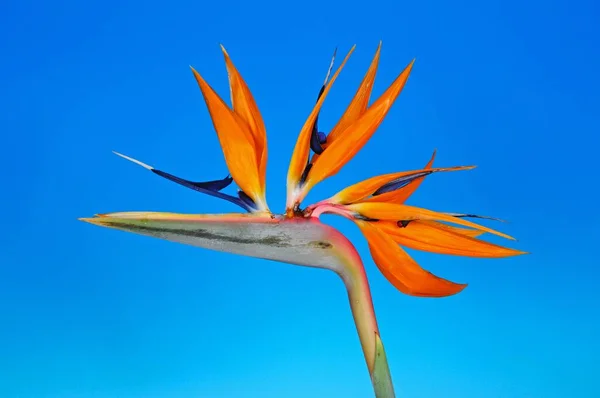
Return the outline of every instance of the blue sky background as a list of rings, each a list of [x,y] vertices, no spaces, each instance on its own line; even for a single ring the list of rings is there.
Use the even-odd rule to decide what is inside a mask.
[[[475,171],[431,176],[409,203],[441,211],[475,212],[511,220],[498,228],[520,239],[514,246],[533,254],[510,259],[468,259],[415,252],[415,257],[427,270],[470,286],[460,295],[440,300],[405,297],[386,282],[369,257],[366,243],[353,224],[333,217],[324,218],[349,236],[363,255],[398,397],[599,397],[600,347],[597,174],[593,167],[599,140],[600,5],[593,1],[558,1],[286,2],[78,1],[49,2],[8,0],[0,4],[0,129],[4,149],[0,158],[3,179],[0,265],[0,396],[5,398],[224,397],[368,397],[372,390],[342,283],[332,273],[214,252],[90,226],[76,219],[99,212],[142,210],[213,213],[238,211],[234,206],[172,184],[110,154],[115,149],[170,172],[196,180],[220,178],[228,173],[204,103],[188,66],[193,64],[222,95],[228,97],[226,72],[218,44],[223,43],[255,94],[269,133],[268,199],[272,210],[283,211],[287,165],[299,130],[311,108],[336,44],[344,54],[354,43],[358,47],[325,103],[321,121],[325,130],[332,127],[347,105],[370,62],[379,40],[384,43],[374,95],[379,95],[413,57],[417,60],[406,88],[372,141],[341,172],[312,191],[306,203],[325,197],[348,184],[376,174],[422,167],[437,147],[437,165],[477,164]]]

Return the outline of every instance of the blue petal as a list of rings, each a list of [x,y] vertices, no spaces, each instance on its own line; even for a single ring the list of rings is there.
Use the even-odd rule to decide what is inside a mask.
[[[307,164],[302,174],[300,179],[299,184],[302,185],[304,184],[313,165],[311,163],[307,163]]]
[[[239,198],[219,192],[221,190],[230,185],[234,179],[229,175],[221,180],[216,180],[204,182],[197,182],[189,181],[165,172],[158,170],[151,166],[128,156],[112,151],[117,155],[138,165],[162,177],[194,190],[205,194],[223,199],[235,204],[243,208],[249,212],[255,211],[255,206],[250,206]]]
[[[193,182],[191,183],[201,188],[206,189],[214,191],[220,191],[228,186],[233,182],[233,178],[229,175],[223,179],[203,182]]]
[[[319,133],[318,128],[318,119],[319,115],[318,114],[313,125],[312,130],[310,142],[310,147],[313,152],[320,155],[323,151],[321,138],[320,134],[325,135],[324,133]],[[325,85],[323,85],[319,93],[317,100],[318,101],[324,91]]]
[[[325,135],[324,133],[319,133],[318,130],[317,126],[317,122],[316,120],[313,126],[313,130],[311,136],[310,143],[310,147],[313,152],[319,155],[323,153],[323,150],[322,143],[324,143],[321,139],[321,138],[320,134]]]
[[[325,133],[323,132],[318,132],[318,136],[320,144],[325,144],[327,141],[327,137]]]
[[[504,221],[500,219],[487,216],[484,216],[472,214],[454,213],[444,213],[444,214],[459,218],[472,218],[485,219],[497,221],[504,222]]]
[[[426,176],[432,173],[431,171],[426,171],[422,172],[416,172],[396,179],[384,185],[377,190],[371,195],[376,196],[388,192],[394,191],[401,188],[405,186],[416,179],[421,177]]]
[[[319,115],[318,114],[313,125],[312,130],[310,142],[310,147],[313,152],[320,155],[323,151],[322,144],[326,142],[326,137],[324,133],[318,131],[318,119]],[[328,81],[331,74],[332,69],[334,65],[335,58],[337,51],[337,47],[334,51],[326,77],[320,90],[317,98],[317,102],[318,102],[324,91]]]
[[[256,203],[254,202],[250,196],[249,196],[244,192],[240,190],[239,189],[238,194],[239,199],[249,207],[253,209],[257,209]]]
[[[364,221],[375,222],[380,221],[377,219],[371,218],[361,215],[363,214],[356,213],[353,215],[355,219]]]
[[[222,193],[215,189],[206,188],[201,185],[204,183],[199,183],[186,180],[168,173],[155,169],[150,170],[156,174],[164,178],[168,179],[181,185],[199,192],[212,196],[226,200],[239,206],[250,212],[256,209],[249,205],[239,198],[226,194]],[[209,184],[214,183],[214,181],[210,181],[206,183]]]

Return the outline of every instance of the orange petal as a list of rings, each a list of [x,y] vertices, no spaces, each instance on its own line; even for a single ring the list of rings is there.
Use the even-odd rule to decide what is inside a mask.
[[[406,186],[394,191],[384,193],[375,197],[369,198],[365,201],[373,201],[402,204],[416,191],[425,178],[425,176],[416,179],[408,184]],[[434,151],[431,158],[427,164],[424,169],[427,170],[431,169],[436,155],[436,151]]]
[[[437,228],[445,229],[446,230],[458,234],[470,237],[477,237],[482,235],[486,232],[473,229],[464,228],[452,226],[440,222],[427,220],[417,220],[421,224],[425,224],[433,226]]]
[[[295,199],[294,192],[297,188],[300,179],[308,160],[310,146],[309,146],[312,129],[314,123],[325,99],[334,82],[355,48],[353,45],[343,61],[327,84],[323,92],[302,128],[299,134],[289,166],[287,178],[287,185],[288,191],[287,206],[288,210],[294,205]]]
[[[326,148],[339,137],[343,131],[360,118],[364,114],[367,109],[371,94],[378,66],[380,55],[381,41],[378,46],[374,57],[367,72],[364,77],[359,87],[347,109],[338,122],[327,136]]]
[[[436,276],[420,267],[409,255],[388,236],[384,232],[368,222],[358,220],[357,224],[367,239],[372,257],[378,268],[390,283],[403,293],[414,296],[429,297],[443,297],[456,294],[463,290],[467,285],[454,283]]]
[[[379,126],[385,117],[404,86],[411,71],[414,59],[404,70],[392,84],[373,104],[361,117],[340,133],[344,137],[334,141],[315,161],[307,179],[304,195],[313,186],[324,179],[337,173],[367,142]]]
[[[509,239],[513,240],[515,239],[505,234],[475,223],[469,221],[464,219],[425,209],[401,204],[395,204],[375,202],[364,202],[345,206],[350,210],[369,218],[381,220],[391,220],[395,221],[402,220],[424,220],[443,221],[453,223],[491,233]]]
[[[234,112],[240,116],[248,126],[253,137],[257,160],[259,167],[259,175],[262,191],[260,192],[264,198],[266,179],[267,147],[266,128],[260,112],[248,86],[231,60],[225,48],[221,44],[221,48],[224,55],[229,79],[231,95],[231,99]]]
[[[252,198],[261,210],[266,210],[259,175],[254,140],[248,126],[240,116],[233,112],[196,70],[191,68],[198,83],[211,116],[212,121],[220,142],[229,171],[240,189]]]
[[[455,255],[471,257],[482,257],[493,258],[513,256],[523,254],[523,252],[503,247],[464,235],[452,232],[448,229],[417,220],[401,228],[395,222],[383,221],[377,223],[378,227],[400,245],[414,249],[442,254]]]
[[[402,177],[429,171],[434,172],[441,172],[467,170],[473,169],[475,166],[458,166],[446,168],[430,168],[387,174],[374,177],[350,186],[339,192],[329,199],[332,203],[343,204],[353,203],[368,197],[374,193],[378,189],[384,185],[397,179]],[[379,202],[387,202],[383,198],[390,194],[397,192],[393,191],[381,194],[368,199],[367,200]],[[398,189],[403,190],[411,184],[412,182],[405,187]],[[420,179],[425,178],[420,176]]]

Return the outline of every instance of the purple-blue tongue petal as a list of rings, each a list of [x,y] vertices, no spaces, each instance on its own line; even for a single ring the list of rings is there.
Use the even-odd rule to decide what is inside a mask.
[[[204,189],[212,190],[216,191],[220,191],[228,186],[233,182],[233,178],[229,175],[223,179],[219,180],[215,180],[203,182],[192,182],[192,184]]]
[[[114,152],[117,155],[141,166],[155,174],[186,187],[199,192],[228,201],[237,205],[249,212],[253,212],[256,208],[255,205],[249,205],[249,203],[237,197],[219,192],[221,190],[230,185],[234,179],[229,175],[221,180],[215,180],[203,182],[195,182],[187,180],[157,169],[133,158]]]
[[[162,177],[199,192],[212,196],[226,200],[239,206],[250,212],[254,210],[254,207],[250,206],[245,202],[239,198],[220,192],[216,189],[210,188],[210,185],[216,181],[211,181],[204,183],[193,182],[156,169],[151,169],[152,172]],[[202,186],[207,183],[209,187]],[[214,184],[218,187],[220,185]]]
[[[317,154],[322,154],[323,150],[322,144],[326,143],[326,135],[318,130],[318,119],[319,115],[318,114],[313,125],[311,137],[310,142],[310,147],[313,152]],[[332,69],[334,65],[335,58],[337,51],[337,47],[334,51],[327,74],[322,86],[320,90],[317,98],[317,102],[318,102],[323,93],[328,81],[331,74]]]
[[[461,218],[471,218],[486,219],[496,221],[504,222],[504,220],[487,216],[477,215],[473,214],[453,213],[443,213],[454,217]]]
[[[319,155],[323,153],[324,148],[323,150],[322,144],[326,141],[326,136],[324,141],[323,139],[322,141],[321,135],[325,137],[325,134],[317,131],[316,120],[314,125],[312,135],[311,133],[310,146],[311,150],[315,153]]]
[[[238,196],[240,200],[248,206],[253,209],[255,209],[257,208],[256,203],[252,200],[253,199],[244,192],[240,190],[238,192]]]
[[[426,176],[432,173],[431,171],[426,171],[424,172],[418,172],[398,178],[384,185],[377,190],[372,194],[374,196],[393,191],[401,188],[405,186],[414,180],[421,177]]]
[[[327,141],[327,137],[325,133],[323,132],[318,132],[318,137],[320,144],[325,144]]]

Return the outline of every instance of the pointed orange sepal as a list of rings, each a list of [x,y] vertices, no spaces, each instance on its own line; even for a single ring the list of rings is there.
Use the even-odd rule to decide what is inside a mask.
[[[395,204],[375,202],[363,202],[345,206],[350,210],[372,219],[397,221],[402,220],[408,221],[411,220],[423,220],[442,221],[456,224],[476,229],[487,232],[509,239],[514,240],[515,239],[505,234],[461,218],[421,208],[399,204]]]
[[[444,229],[451,232],[462,235],[474,238],[486,233],[483,231],[467,228],[457,227],[453,226],[443,223],[435,221],[425,220],[417,220],[421,224],[425,224],[433,226],[437,228]]]
[[[194,68],[191,68],[201,90],[219,139],[230,174],[240,188],[254,200],[260,210],[266,210],[266,204],[262,195],[263,190],[260,182],[254,138],[246,122],[228,106]]]
[[[221,44],[221,48],[225,59],[229,79],[231,99],[234,112],[246,123],[253,137],[258,167],[259,177],[261,188],[260,193],[264,200],[266,181],[267,143],[266,128],[260,112],[249,88],[239,72],[231,60],[225,48]]]
[[[313,108],[308,118],[300,131],[289,166],[287,178],[287,206],[288,213],[294,205],[296,201],[296,193],[300,179],[308,161],[310,148],[309,144],[313,126],[324,101],[333,84],[355,48],[353,45],[343,61],[325,87],[321,96]]]
[[[342,136],[341,133],[352,124],[356,121],[366,112],[372,91],[380,57],[381,45],[381,41],[378,46],[374,57],[367,72],[366,73],[350,104],[338,122],[327,136],[327,143],[325,144],[325,148],[333,143],[337,138]]]
[[[319,182],[337,173],[366,143],[371,137],[379,126],[402,90],[408,78],[414,62],[414,59],[404,70],[384,93],[353,123],[346,128],[340,134],[344,137],[335,141],[326,147],[328,148],[315,160],[304,189],[304,194]]]
[[[436,253],[471,257],[496,258],[513,256],[524,254],[523,252],[507,248],[458,233],[452,231],[444,227],[442,227],[422,221],[416,220],[401,228],[395,222],[383,221],[377,223],[378,227],[384,232],[388,234],[395,242],[403,246],[413,249]]]
[[[328,200],[332,203],[341,204],[347,204],[356,202],[367,198],[382,186],[399,178],[425,172],[443,172],[467,170],[473,169],[476,166],[457,166],[446,168],[437,168],[433,169],[429,168],[388,174],[373,177],[348,187],[339,192]],[[393,191],[371,197],[367,200],[378,202],[387,202],[384,199],[385,195],[397,192]],[[412,182],[404,187],[397,190],[402,190],[408,187]]]
[[[327,136],[327,141],[321,146],[325,149],[341,136],[341,132],[357,120],[366,112],[372,91],[377,70],[380,56],[381,47],[382,43],[380,42],[372,62],[353,98],[343,115]],[[319,155],[315,153],[312,157],[311,161],[312,165],[318,159]]]
[[[394,240],[376,226],[364,221],[356,221],[367,240],[373,260],[386,279],[400,291],[408,295],[424,297],[444,297],[456,294],[462,291],[468,285],[455,283],[436,276],[420,267]]]

